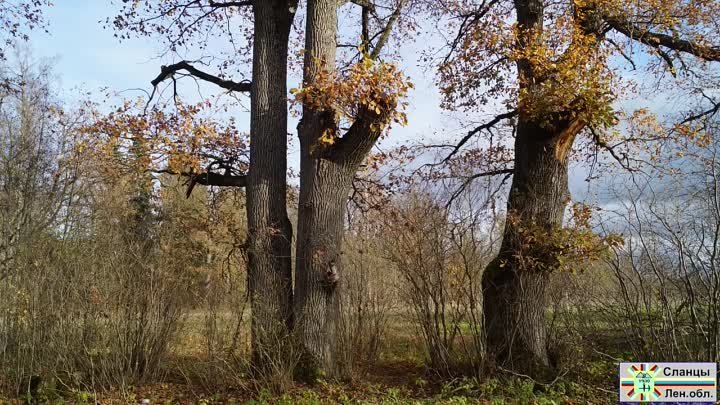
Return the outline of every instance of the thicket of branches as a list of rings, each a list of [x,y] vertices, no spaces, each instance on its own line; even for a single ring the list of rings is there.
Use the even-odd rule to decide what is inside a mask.
[[[161,67],[147,98],[113,107],[91,100],[62,103],[49,65],[24,55],[11,58],[0,51],[0,389],[4,395],[35,395],[41,390],[103,389],[178,379],[209,388],[261,385],[285,390],[295,380],[354,379],[395,360],[397,346],[406,348],[400,361],[411,361],[438,377],[482,376],[499,371],[542,379],[558,377],[589,358],[717,361],[720,353],[720,181],[718,103],[710,89],[716,82],[718,6],[645,0],[629,13],[616,1],[439,1],[402,0],[225,2],[126,1],[109,21],[119,37],[158,37],[174,59],[187,47],[205,52],[204,37],[220,38],[236,52],[215,64],[182,60]],[[405,110],[414,87],[399,68],[394,46],[414,36],[421,14],[438,24],[449,43],[427,60],[436,70],[444,108],[470,114],[496,103],[509,108],[454,140],[431,145],[415,143],[382,153],[375,148],[396,126],[408,124]],[[662,117],[644,109],[623,110],[626,93],[642,96],[617,61],[645,69],[645,80],[699,97],[688,110]],[[250,100],[250,134],[225,112],[236,104],[184,103],[180,80],[189,76]],[[43,24],[42,1],[7,3],[0,0],[0,39],[10,44]],[[573,201],[568,185],[571,172],[583,164],[603,198],[595,201]],[[300,173],[290,182],[287,175],[288,106],[299,116]],[[302,85],[288,91],[285,84],[298,64]],[[292,57],[292,47],[302,40],[302,62]]]

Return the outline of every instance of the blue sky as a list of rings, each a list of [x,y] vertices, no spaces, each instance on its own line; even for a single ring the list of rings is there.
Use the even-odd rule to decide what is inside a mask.
[[[149,81],[159,73],[159,66],[173,61],[158,56],[162,51],[162,45],[149,38],[143,38],[120,41],[115,38],[113,29],[103,29],[105,19],[114,15],[117,10],[105,1],[91,0],[59,0],[46,14],[49,25],[49,35],[35,30],[32,35],[31,48],[37,57],[56,57],[55,68],[66,96],[71,96],[75,88],[94,90],[104,87],[117,91],[127,90],[123,95],[129,97],[143,94],[135,89],[151,90]],[[406,128],[398,128],[393,135],[402,138],[431,135],[436,128],[431,122],[441,122],[445,125],[451,124],[442,118],[448,115],[439,108],[439,96],[432,72],[427,72],[417,66],[417,58],[425,43],[410,43],[402,52],[402,66],[406,74],[410,75],[416,87],[411,96],[409,109],[410,125]],[[297,86],[292,77],[289,85]]]
[[[58,0],[46,13],[49,35],[36,30],[32,33],[31,48],[35,56],[55,58],[55,68],[64,97],[69,100],[78,94],[78,90],[93,91],[106,87],[114,91],[125,91],[120,95],[128,98],[144,95],[137,89],[152,90],[149,81],[158,74],[160,66],[174,61],[157,56],[162,53],[162,44],[149,38],[135,38],[120,42],[114,35],[113,30],[102,28],[106,19],[113,16],[119,10],[107,1],[89,0]],[[401,50],[403,69],[412,79],[416,87],[410,96],[408,112],[409,124],[406,128],[394,128],[391,136],[381,147],[406,141],[434,137],[442,128],[442,133],[462,131],[461,124],[439,108],[439,94],[434,82],[433,72],[417,66],[418,56],[426,42],[409,43]],[[241,128],[247,129],[249,125],[249,115],[239,107],[235,114]],[[183,96],[197,96],[196,84],[186,81],[186,87],[182,88]],[[297,141],[291,145],[290,165],[298,168]],[[218,94],[211,85],[202,85],[202,95]],[[289,87],[298,87],[297,78],[290,78]],[[289,131],[295,132],[296,123],[293,118],[288,127]]]
[[[49,23],[49,35],[36,31],[32,33],[31,46],[36,56],[47,57],[57,57],[56,71],[60,77],[62,86],[67,92],[76,87],[92,90],[105,86],[117,89],[148,87],[149,81],[158,71],[159,61],[155,59],[159,48],[146,39],[135,39],[119,43],[112,30],[104,30],[100,21],[112,15],[114,9],[108,6],[108,2],[93,0],[58,0],[55,5],[47,10],[46,16]]]
[[[57,0],[55,6],[47,10],[48,34],[37,31],[32,33],[31,48],[36,56],[55,58],[55,69],[66,99],[71,100],[78,94],[77,89],[93,91],[106,87],[114,91],[123,91],[122,96],[131,98],[144,94],[137,89],[151,90],[149,81],[158,74],[160,66],[173,61],[157,57],[162,53],[162,44],[149,38],[132,39],[121,42],[115,37],[112,29],[103,29],[104,21],[117,12],[117,6],[113,6],[107,0]],[[380,145],[383,149],[401,142],[442,137],[446,142],[449,136],[455,136],[465,132],[463,125],[470,127],[497,112],[492,111],[472,117],[472,122],[464,115],[464,124],[453,115],[438,108],[440,99],[433,71],[418,66],[418,57],[432,36],[426,35],[415,43],[403,44],[401,66],[411,78],[417,88],[410,95],[408,112],[409,124],[406,128],[394,128],[389,139]],[[584,178],[587,172],[578,167],[571,171],[571,189],[576,198],[587,194],[589,190]],[[248,128],[249,115],[242,107],[233,112],[243,130]],[[640,104],[649,104],[661,109],[678,109],[678,102],[661,103],[642,100]],[[291,145],[290,165],[297,169],[298,165],[297,141]],[[180,88],[184,95],[198,95],[193,83],[189,82],[188,87]],[[202,95],[218,94],[211,85],[203,85]],[[290,78],[289,87],[298,87],[297,78]],[[296,123],[293,118],[288,127],[289,131],[295,132]]]

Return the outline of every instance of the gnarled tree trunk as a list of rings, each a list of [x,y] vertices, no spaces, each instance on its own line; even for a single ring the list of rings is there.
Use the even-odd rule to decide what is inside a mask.
[[[323,143],[321,139],[327,131],[338,132],[335,111],[317,109],[306,104],[303,108],[303,117],[298,127],[301,149],[301,164],[296,261],[296,293],[295,310],[296,322],[305,357],[303,366],[305,377],[324,376],[330,378],[345,377],[347,369],[342,351],[340,299],[342,288],[341,254],[346,206],[353,179],[359,166],[368,154],[382,132],[381,116],[370,111],[359,114],[349,130],[332,144]],[[337,16],[338,0],[310,0],[308,3],[304,85],[311,85],[316,82],[321,69],[335,71]]]
[[[549,130],[533,122],[525,121],[521,114],[515,144],[515,164],[514,175],[507,205],[507,220],[499,255],[487,268],[483,277],[484,310],[488,352],[498,364],[530,375],[541,375],[551,367],[547,351],[547,337],[546,328],[547,290],[550,275],[547,269],[529,268],[518,260],[518,256],[523,254],[525,238],[518,234],[518,229],[530,227],[551,230],[561,227],[565,209],[569,198],[568,183],[568,152],[579,128],[578,122],[566,123]]]
[[[562,226],[564,211],[569,198],[568,183],[568,154],[576,135],[582,127],[582,122],[567,114],[555,114],[539,117],[526,113],[532,110],[533,96],[539,93],[541,83],[547,79],[538,75],[531,61],[522,58],[517,61],[518,80],[521,93],[526,97],[519,100],[517,132],[514,147],[514,174],[507,205],[507,218],[500,252],[483,274],[483,301],[488,354],[498,364],[529,375],[541,376],[549,370],[551,365],[548,357],[546,324],[547,294],[550,272],[519,260],[527,242],[518,231],[531,228],[551,231]],[[523,48],[536,46],[543,28],[544,0],[514,0],[519,30],[518,47]]]
[[[332,161],[322,156],[322,146],[318,140],[326,130],[335,130],[336,125],[333,111],[319,111],[305,106],[302,119],[298,127],[301,149],[301,164],[296,261],[296,312],[299,334],[305,355],[302,373],[311,378],[319,374],[332,378],[342,373],[341,366],[339,339],[341,273],[340,260],[346,202],[353,173],[339,161]],[[314,83],[321,69],[334,70],[336,56],[337,0],[310,0],[308,4],[307,15],[304,84]]]
[[[297,0],[266,0],[254,2],[254,19],[253,72],[251,95],[251,117],[250,162],[246,189],[247,195],[248,243],[249,273],[248,280],[252,306],[252,332],[253,360],[258,367],[265,367],[267,362],[282,360],[284,345],[289,344],[289,335],[293,322],[293,303],[291,255],[292,229],[286,210],[287,93],[286,82],[289,33],[297,4]]]

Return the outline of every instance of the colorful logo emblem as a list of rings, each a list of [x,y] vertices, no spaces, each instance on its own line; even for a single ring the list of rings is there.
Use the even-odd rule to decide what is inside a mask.
[[[621,380],[622,387],[628,389],[627,396],[633,400],[647,401],[659,399],[662,395],[655,385],[656,381],[656,376],[659,371],[658,365],[654,364],[644,364],[632,365],[626,370],[631,377]]]
[[[652,402],[692,402],[715,403],[717,383],[716,379],[717,363],[668,362],[646,363],[619,363],[620,402],[637,402],[641,403]]]

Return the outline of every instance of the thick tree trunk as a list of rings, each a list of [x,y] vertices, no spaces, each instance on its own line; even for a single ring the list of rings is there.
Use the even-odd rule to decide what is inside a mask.
[[[514,174],[507,205],[507,219],[500,251],[495,260],[490,263],[483,276],[483,301],[488,354],[495,363],[519,372],[542,377],[550,368],[547,347],[546,320],[547,296],[550,274],[546,269],[528,268],[527,261],[516,260],[523,254],[525,241],[518,231],[522,229],[541,229],[548,231],[562,226],[564,212],[568,199],[568,152],[582,124],[561,114],[546,113],[542,118],[528,116],[525,111],[533,111],[532,104],[545,78],[539,77],[530,60],[520,58],[517,62],[518,80],[522,96],[519,100],[519,115],[514,154]],[[514,0],[519,31],[518,47],[540,46],[544,15],[544,0]]]
[[[341,344],[340,325],[341,320],[340,301],[342,286],[341,253],[346,207],[352,181],[359,165],[369,152],[379,134],[364,117],[358,117],[351,129],[333,145],[323,144],[320,140],[325,131],[338,131],[334,110],[318,110],[305,106],[303,112],[303,117],[298,127],[301,149],[301,164],[296,261],[296,299],[295,304],[297,328],[305,356],[301,371],[306,379],[321,376],[328,378],[341,378],[346,376],[347,369]],[[308,5],[306,35],[304,84],[313,84],[320,69],[335,70],[337,17],[338,0],[309,0]]]
[[[266,0],[254,2],[254,19],[253,71],[251,95],[251,117],[250,162],[247,185],[248,253],[249,263],[248,278],[252,307],[252,334],[253,356],[256,365],[262,368],[270,361],[282,360],[285,345],[289,343],[289,335],[293,322],[292,264],[291,253],[292,229],[286,210],[287,93],[286,82],[289,32],[293,19],[297,2],[292,0]]]
[[[345,376],[346,372],[341,342],[340,328],[341,324],[340,301],[342,285],[341,256],[345,211],[354,169],[326,159],[315,159],[309,156],[308,145],[303,142],[298,217],[299,216],[296,261],[296,314],[300,336],[306,355],[301,369],[305,377],[315,377],[340,378]]]
[[[521,246],[525,241],[518,234],[518,228],[531,226],[552,229],[562,226],[564,212],[568,199],[568,150],[575,136],[575,129],[567,126],[565,131],[548,131],[535,124],[524,122],[521,117],[515,144],[515,170],[507,206],[508,218],[499,255],[488,267],[483,277],[484,310],[488,352],[497,364],[517,371],[534,375],[541,375],[550,368],[547,350],[546,324],[545,319],[549,272],[521,266],[516,259],[523,250]]]
[[[322,158],[319,139],[326,130],[336,130],[333,111],[319,111],[312,108],[304,107],[302,119],[298,127],[301,151],[300,191],[298,213],[298,231],[296,251],[296,294],[295,311],[299,338],[305,355],[300,370],[303,378],[311,379],[318,376],[334,377],[339,374],[340,355],[338,341],[340,314],[339,304],[340,278],[340,255],[344,221],[343,217],[347,195],[346,189],[350,185],[342,165]],[[309,0],[307,7],[304,84],[313,83],[321,69],[334,70],[337,46],[336,39],[338,2],[334,0]]]
[[[367,156],[382,132],[378,125],[373,125],[375,116],[371,115],[358,117],[351,129],[331,148],[324,151],[318,141],[330,121],[325,117],[329,112],[319,113],[307,111],[299,126],[301,145],[301,164],[296,263],[296,318],[301,340],[306,354],[304,368],[305,377],[322,376],[333,379],[347,377],[348,369],[342,346],[340,304],[342,289],[342,263],[341,259],[346,210],[352,182],[359,166]]]

